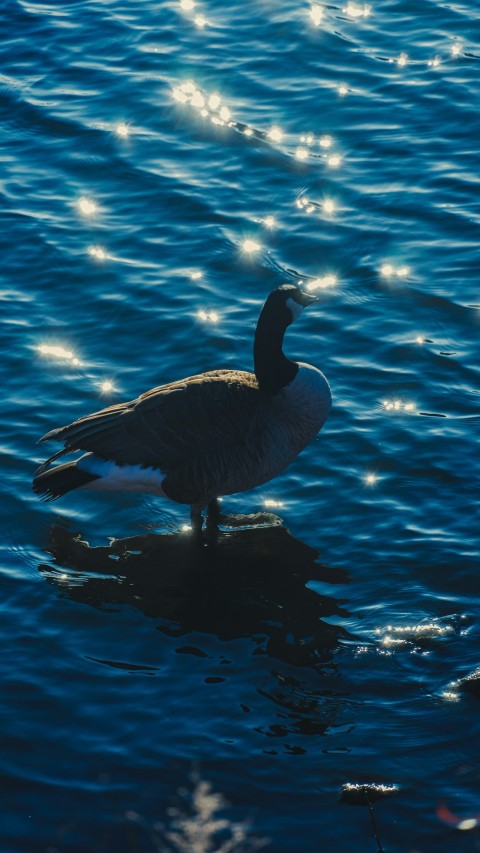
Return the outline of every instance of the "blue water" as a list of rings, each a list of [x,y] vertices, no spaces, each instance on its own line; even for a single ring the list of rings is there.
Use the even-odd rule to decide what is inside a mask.
[[[31,2],[3,0],[0,74],[2,227],[1,232],[2,537],[0,642],[2,819],[0,849],[6,853],[61,853],[220,849],[212,840],[181,848],[170,836],[185,799],[205,781],[230,804],[215,812],[231,824],[249,820],[243,851],[262,838],[274,853],[377,850],[368,811],[336,800],[344,783],[396,784],[399,793],[375,806],[378,834],[386,852],[478,851],[478,833],[456,828],[479,813],[479,698],[450,688],[479,665],[478,444],[480,413],[479,183],[479,8],[476,2],[374,2],[364,15],[364,5],[291,3],[198,1],[191,11],[174,0]],[[46,505],[30,492],[33,470],[49,451],[35,442],[48,429],[167,381],[215,367],[252,368],[252,340],[259,309],[269,291],[286,280],[314,287],[319,299],[287,333],[287,353],[321,367],[331,383],[334,405],[325,429],[280,478],[254,491],[224,499],[228,512],[275,512],[282,525],[225,531],[215,551],[191,549],[187,509],[149,496],[74,494]]]

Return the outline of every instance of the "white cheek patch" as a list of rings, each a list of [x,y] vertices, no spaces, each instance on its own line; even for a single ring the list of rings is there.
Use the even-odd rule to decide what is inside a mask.
[[[303,306],[290,297],[286,301],[286,305],[290,311],[293,321],[294,321],[299,317],[303,310]]]

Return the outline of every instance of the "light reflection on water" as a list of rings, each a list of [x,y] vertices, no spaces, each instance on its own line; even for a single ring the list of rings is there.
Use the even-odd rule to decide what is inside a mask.
[[[174,100],[182,104],[188,104],[197,109],[202,117],[210,120],[213,124],[223,126],[226,124],[236,125],[231,120],[231,112],[229,107],[223,103],[221,96],[215,92],[208,94],[202,91],[192,80],[189,80],[173,88],[172,93]]]
[[[274,126],[267,132],[267,137],[271,140],[275,142],[281,142],[283,138],[283,132],[278,126]]]
[[[364,4],[363,5],[351,2],[350,1],[346,7],[343,10],[346,14],[355,19],[363,18],[367,18],[370,14],[372,10],[370,5]]]
[[[199,319],[205,322],[217,323],[219,319],[219,314],[215,311],[206,311],[201,309],[196,313]]]
[[[320,26],[323,16],[323,8],[317,4],[311,6],[310,11],[310,17],[313,24],[316,27]]]
[[[91,199],[87,197],[83,197],[78,200],[77,206],[81,214],[87,216],[87,217],[92,216],[97,213],[98,208],[96,203]]]
[[[310,291],[314,291],[318,289],[321,289],[333,287],[337,284],[337,276],[331,273],[329,273],[321,277],[309,281],[306,286],[306,289]]]
[[[108,394],[114,392],[115,390],[113,382],[110,380],[103,380],[99,385],[100,389],[104,394]]]
[[[302,146],[298,146],[295,151],[295,157],[299,160],[304,160],[308,159],[309,155],[309,149]]]
[[[92,257],[102,261],[108,258],[108,256],[104,248],[100,246],[90,246],[88,249],[88,254]]]
[[[44,344],[38,344],[37,351],[43,356],[49,356],[59,360],[69,362],[75,366],[80,366],[81,362],[72,350],[70,350],[60,345]]]
[[[248,254],[253,253],[259,252],[262,248],[261,244],[254,240],[250,238],[246,238],[242,244],[242,251]]]
[[[130,129],[128,125],[124,122],[119,122],[116,126],[115,131],[118,136],[125,139],[130,135]]]

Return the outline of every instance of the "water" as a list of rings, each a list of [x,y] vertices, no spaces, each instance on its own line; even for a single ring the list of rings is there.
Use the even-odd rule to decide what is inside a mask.
[[[478,696],[455,692],[449,685],[477,668],[480,605],[478,581],[479,269],[479,11],[475,3],[385,2],[370,5],[218,2],[69,2],[45,4],[3,0],[1,99],[2,125],[2,476],[1,770],[3,794],[2,850],[11,853],[180,849],[165,841],[183,801],[178,789],[201,791],[205,780],[231,804],[217,813],[234,823],[250,818],[249,840],[268,839],[272,852],[376,851],[368,810],[336,801],[345,783],[398,785],[398,794],[375,806],[380,843],[389,851],[479,850],[478,834],[455,827],[478,814]],[[74,494],[55,504],[42,504],[31,492],[32,473],[46,451],[34,443],[48,429],[158,384],[214,367],[252,368],[252,338],[259,309],[269,291],[286,280],[313,286],[320,298],[288,332],[287,352],[321,367],[331,382],[335,406],[323,431],[285,474],[263,488],[224,501],[231,513],[274,512],[283,525],[226,532],[216,552],[197,555],[183,526],[189,521],[187,509],[147,496]]]

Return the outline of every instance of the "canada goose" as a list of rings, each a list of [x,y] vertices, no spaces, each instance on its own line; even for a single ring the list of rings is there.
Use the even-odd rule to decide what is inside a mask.
[[[250,489],[270,480],[282,471],[315,436],[325,422],[331,407],[331,396],[328,383],[321,371],[311,365],[290,361],[282,351],[284,333],[305,307],[318,299],[293,285],[283,284],[269,295],[259,316],[254,341],[254,373],[238,370],[214,370],[154,388],[132,401],[114,405],[48,432],[40,441],[61,440],[65,445],[37,470],[33,483],[33,490],[47,500],[53,500],[74,489],[148,492],[191,506],[192,527],[198,531],[202,525],[202,508],[208,507],[209,521],[218,519],[218,497]],[[48,465],[66,453],[79,450],[88,451],[79,458],[46,470]]]

